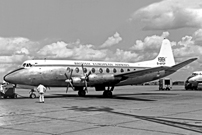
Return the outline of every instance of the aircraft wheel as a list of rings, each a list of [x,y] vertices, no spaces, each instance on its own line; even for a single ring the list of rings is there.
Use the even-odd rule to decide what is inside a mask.
[[[86,93],[86,91],[84,90],[80,90],[79,89],[78,94],[80,97],[85,97]]]
[[[107,98],[111,98],[112,96],[112,91],[106,90],[103,92],[103,96]]]
[[[31,93],[30,96],[30,98],[34,99],[35,97],[36,99],[36,94],[35,93]]]

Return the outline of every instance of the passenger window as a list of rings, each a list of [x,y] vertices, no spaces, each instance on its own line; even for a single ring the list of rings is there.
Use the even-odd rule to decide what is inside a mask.
[[[82,69],[85,71],[82,72],[87,73],[87,69],[86,68]]]
[[[124,72],[124,70],[122,69],[119,71]]]
[[[103,73],[103,69],[101,67],[99,70],[100,73]]]
[[[92,68],[92,73],[95,73],[95,68]]]
[[[135,68],[134,70],[136,70]]]
[[[79,71],[79,68],[77,66],[75,69],[76,73],[80,72]]]
[[[113,71],[115,73],[118,71],[114,68]]]
[[[108,74],[110,72],[109,68],[107,68],[106,71]]]
[[[130,71],[130,69],[127,69],[127,71]]]

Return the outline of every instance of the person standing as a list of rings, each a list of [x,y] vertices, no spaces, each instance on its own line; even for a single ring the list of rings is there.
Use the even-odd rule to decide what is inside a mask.
[[[3,83],[2,85],[1,83],[0,88],[0,98],[2,98],[4,93]]]
[[[46,87],[44,85],[40,84],[37,88],[37,90],[39,94],[39,101],[40,103],[44,103],[44,94],[46,91]]]
[[[5,89],[4,91],[6,84],[6,82],[4,80],[3,82],[0,86],[0,93],[5,94]]]

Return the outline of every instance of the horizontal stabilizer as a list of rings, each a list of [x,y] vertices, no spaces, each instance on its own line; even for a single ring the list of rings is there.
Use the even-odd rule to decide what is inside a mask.
[[[127,72],[128,73],[121,73],[113,75],[116,77],[121,77],[125,78],[125,79],[139,76],[143,76],[143,75],[156,72],[161,71],[163,70],[168,71],[174,72],[190,63],[196,60],[198,58],[194,58],[190,59],[175,65],[170,67],[166,66],[164,66],[149,68],[140,70]]]
[[[170,68],[169,69],[169,70],[176,71],[181,68],[196,60],[198,59],[196,58],[192,58],[190,59],[175,65]]]

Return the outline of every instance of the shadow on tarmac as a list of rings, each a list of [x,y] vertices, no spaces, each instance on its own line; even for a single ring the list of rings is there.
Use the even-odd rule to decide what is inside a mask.
[[[119,112],[114,111],[114,109],[109,107],[83,107],[74,106],[70,107],[64,107],[62,108],[67,108],[69,110],[88,112],[94,112],[96,111],[101,112],[105,112],[113,114],[125,116],[143,120],[157,123],[170,126],[187,130],[195,132],[202,133],[202,126],[200,126],[192,124],[188,124],[185,122],[183,121],[191,121],[197,123],[202,123],[202,120],[186,119],[180,118],[164,117],[146,116],[141,116]],[[179,120],[181,121],[183,122],[179,122]],[[176,121],[173,121],[174,120]]]
[[[58,94],[54,94],[51,96],[46,96],[46,98],[61,98],[70,97],[79,98],[86,99],[84,98],[89,99],[89,98],[92,99],[114,99],[129,100],[144,101],[155,101],[157,100],[147,99],[142,98],[130,97],[125,97],[128,96],[132,96],[137,94],[126,94],[122,95],[122,94],[117,95],[113,95],[113,97],[111,98],[106,98],[102,96],[104,95],[87,95],[84,97],[80,97],[77,95],[72,95]]]
[[[178,94],[168,93],[134,93],[132,94],[114,94],[112,98],[107,98],[103,97],[103,95],[102,94],[98,95],[87,95],[84,97],[80,97],[76,94],[57,94],[45,95],[45,98],[75,98],[86,99],[84,98],[88,99],[90,98],[93,99],[114,99],[127,100],[144,101],[157,101],[153,99],[149,99],[147,98],[152,98],[151,96],[153,95],[156,96],[176,95]],[[18,99],[30,99],[27,95],[27,97],[19,95],[18,96],[17,100]],[[147,95],[151,97],[146,98],[138,98],[134,96],[147,96]]]
[[[113,95],[113,97],[111,98],[106,98],[102,96],[104,95],[87,95],[84,97],[79,97],[76,93],[75,95],[63,94],[52,94],[50,95],[45,95],[45,98],[71,98],[86,99],[90,99],[88,98],[93,99],[116,99],[125,100],[129,100],[144,101],[157,101],[155,100],[150,99],[138,98],[134,97],[130,97],[128,96],[139,95],[141,94],[121,94]],[[26,97],[24,96],[18,95],[17,99],[16,97],[15,100],[18,99],[30,99],[30,97]],[[6,98],[8,99],[4,99],[4,100],[13,99],[11,98]],[[36,98],[38,98],[37,96]]]

